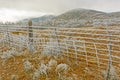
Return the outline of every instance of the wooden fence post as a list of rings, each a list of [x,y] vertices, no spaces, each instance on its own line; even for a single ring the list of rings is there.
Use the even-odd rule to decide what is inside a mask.
[[[32,26],[32,22],[33,21],[29,20],[28,25],[29,29],[28,27],[29,31],[28,29],[29,42],[29,50],[32,54],[33,52],[33,31]]]

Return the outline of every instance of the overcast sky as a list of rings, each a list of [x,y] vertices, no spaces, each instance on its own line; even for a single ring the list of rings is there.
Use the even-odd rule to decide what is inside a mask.
[[[17,15],[17,18],[21,18],[20,19],[24,17],[25,19],[25,17],[36,16],[36,17],[39,16],[46,14],[59,14],[71,9],[80,8],[93,9],[101,11],[110,12],[120,11],[120,0],[0,0],[0,19],[4,18],[4,16],[11,17],[11,16],[15,18],[16,18]]]

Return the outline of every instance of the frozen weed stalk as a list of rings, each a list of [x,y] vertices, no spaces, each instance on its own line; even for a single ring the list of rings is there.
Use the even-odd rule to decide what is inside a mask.
[[[48,76],[47,72],[48,68],[45,64],[41,63],[38,67],[33,74],[33,80],[35,80],[42,75],[46,75],[46,80],[48,77]]]
[[[14,54],[15,54],[14,50],[9,50],[5,52],[4,51],[1,55],[0,53],[0,56],[3,61],[2,60],[2,65],[4,65],[7,60],[11,58],[13,58],[15,62],[15,58]]]
[[[62,63],[58,65],[57,66],[55,70],[56,72],[59,76],[60,79],[66,70],[67,71],[69,68],[67,64],[64,64]]]
[[[56,67],[57,65],[57,61],[53,59],[51,59],[48,64],[49,67]]]
[[[47,69],[48,67],[44,64],[42,62],[38,69],[40,71],[40,75],[41,73],[43,75],[44,73],[47,77]]]

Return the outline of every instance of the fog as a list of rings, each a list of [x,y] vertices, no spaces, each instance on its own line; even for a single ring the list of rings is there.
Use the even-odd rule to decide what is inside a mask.
[[[8,17],[9,16],[9,19],[6,20],[8,20],[14,17],[14,19],[24,18],[34,16],[40,16],[44,14],[52,14],[57,15],[69,10],[77,8],[80,8],[91,9],[107,12],[111,12],[120,11],[120,0],[0,0],[0,20],[4,18],[4,17]]]

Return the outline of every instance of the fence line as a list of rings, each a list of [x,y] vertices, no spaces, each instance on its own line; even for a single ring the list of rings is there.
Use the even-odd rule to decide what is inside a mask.
[[[99,69],[96,69],[101,72],[102,71],[105,69],[107,73],[106,80],[109,80],[111,75],[111,67],[115,67],[117,73],[120,73],[120,28],[119,26],[114,28],[109,26],[102,28],[97,28],[99,29],[93,28],[88,29],[82,28],[68,28],[42,27],[32,27],[33,32],[28,32],[28,28],[26,27],[19,27],[1,26],[0,29],[0,55],[3,51],[4,53],[3,47],[7,51],[11,50],[7,48],[14,48],[17,50],[21,51],[25,48],[27,48],[27,50],[31,50],[29,48],[29,46],[31,46],[29,43],[29,39],[32,39],[33,41],[32,45],[31,49],[33,49],[33,51],[38,51],[42,54],[53,55],[57,55],[57,56],[61,55],[66,56],[68,61],[72,58],[75,59],[77,65],[78,61],[87,65],[86,66],[87,69],[91,67],[95,66]],[[33,33],[33,36],[29,38],[28,34],[31,34],[29,33]]]

